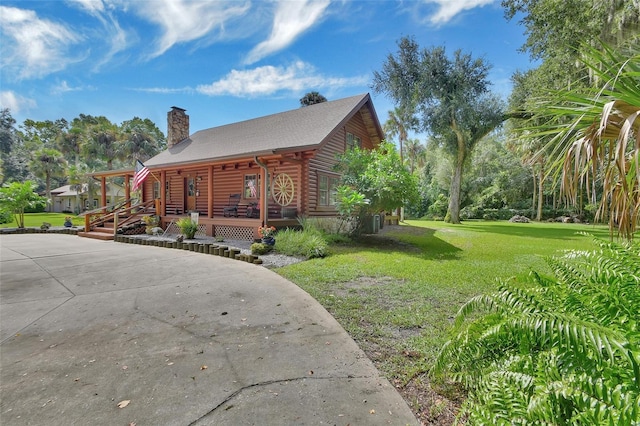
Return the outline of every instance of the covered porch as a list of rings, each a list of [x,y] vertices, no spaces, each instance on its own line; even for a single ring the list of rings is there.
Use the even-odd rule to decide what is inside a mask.
[[[141,186],[139,200],[132,200],[131,181],[134,174],[134,169],[93,173],[105,188],[109,177],[123,177],[128,202],[122,209],[134,207],[138,203],[147,203],[154,200],[152,213],[147,210],[145,214],[154,214],[160,217],[160,227],[172,234],[180,234],[176,221],[197,212],[199,232],[208,236],[227,239],[252,240],[259,238],[258,231],[259,226],[272,226],[279,228],[299,226],[297,217],[305,212],[300,191],[302,180],[306,170],[299,154],[280,154],[258,159],[257,157],[233,161],[195,165],[174,166],[165,168],[153,169]],[[106,199],[102,199],[99,208],[104,214],[112,209],[106,203]],[[268,185],[262,184],[268,180]]]

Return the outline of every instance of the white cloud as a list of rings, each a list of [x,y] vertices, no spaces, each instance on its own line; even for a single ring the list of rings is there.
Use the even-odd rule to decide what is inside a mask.
[[[139,88],[131,89],[140,92],[160,94],[194,94],[194,89],[188,86],[180,88],[164,88],[160,87],[152,88]]]
[[[55,86],[51,87],[50,93],[55,95],[60,94],[71,92],[84,91],[92,91],[96,88],[92,86],[70,86],[65,79]]]
[[[428,4],[435,3],[438,5],[438,9],[436,13],[430,16],[429,21],[435,25],[445,24],[462,11],[484,6],[495,2],[497,0],[422,0]]]
[[[247,56],[245,63],[249,64],[254,63],[272,53],[285,48],[291,44],[299,36],[320,20],[330,3],[330,0],[306,0],[302,1],[282,1],[278,2],[273,21],[272,31],[269,38],[256,46]]]
[[[111,61],[114,56],[118,53],[125,50],[128,46],[128,35],[121,27],[114,15],[112,10],[114,5],[110,3],[105,5],[102,0],[68,0],[70,4],[78,7],[90,15],[96,18],[101,24],[104,31],[100,31],[100,39],[106,41],[110,47],[104,54],[103,58],[95,64],[94,69],[100,69],[101,66]]]
[[[81,41],[81,37],[63,25],[44,19],[40,19],[34,11],[12,7],[0,6],[0,31],[3,41],[0,53],[3,59],[3,66],[7,70],[6,74],[17,80],[33,77],[41,77],[66,68],[69,64],[76,61],[70,53],[70,46]]]
[[[104,12],[105,8],[104,3],[100,0],[66,0],[71,4],[76,5],[83,9],[90,14],[95,15]]]
[[[2,91],[0,94],[0,105],[2,109],[6,108],[10,109],[11,113],[14,114],[19,112],[23,110],[26,110],[37,107],[36,101],[19,95],[12,91]]]
[[[244,15],[250,10],[250,2],[236,2],[173,0],[158,0],[153,2],[136,2],[130,5],[136,8],[138,15],[160,26],[163,32],[151,57],[158,57],[176,44],[197,40],[210,35],[214,30],[218,29],[220,34],[224,34],[225,22]]]
[[[287,67],[264,66],[249,70],[233,70],[220,80],[207,85],[200,85],[195,89],[200,93],[211,96],[229,95],[239,97],[253,97],[272,94],[283,91],[298,93],[312,89],[328,88],[333,89],[344,87],[367,85],[370,80],[369,76],[345,77],[329,77],[318,74],[313,66],[301,60]]]

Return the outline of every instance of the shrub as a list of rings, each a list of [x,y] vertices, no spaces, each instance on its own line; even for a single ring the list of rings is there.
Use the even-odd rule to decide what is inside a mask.
[[[298,219],[303,229],[308,227],[312,227],[321,231],[326,234],[337,234],[339,230],[342,221],[340,218],[332,217],[322,217],[306,218],[302,217]]]
[[[267,244],[261,243],[253,243],[250,248],[251,248],[251,253],[255,255],[262,255],[270,252],[273,248],[273,246]]]
[[[600,250],[591,252],[571,252],[562,257],[551,258],[547,261],[556,276],[547,278],[532,272],[530,282],[503,282],[496,293],[471,299],[459,310],[454,337],[442,348],[433,371],[435,377],[446,377],[465,386],[470,393],[461,413],[472,424],[635,424],[640,420],[640,332],[640,245],[624,246],[597,240]]]
[[[1,211],[0,209],[0,224],[11,223],[13,220],[13,214],[9,211]]]
[[[352,242],[352,240],[349,236],[341,234],[331,233],[329,234],[324,234],[325,241],[330,245],[335,244],[347,244],[351,242]]]
[[[25,213],[41,213],[45,212],[47,203],[45,202],[43,203],[32,206],[28,207],[27,206],[24,210]]]
[[[426,216],[430,218],[434,218],[434,220],[438,220],[435,218],[441,218],[445,216],[447,212],[448,208],[448,201],[449,203],[448,197],[442,194],[439,194],[432,204],[428,207]]]
[[[280,230],[277,235],[275,248],[279,252],[286,255],[295,256],[302,256],[308,258],[324,257],[327,253],[328,244],[320,231],[312,228],[308,228],[300,231],[291,229]]]

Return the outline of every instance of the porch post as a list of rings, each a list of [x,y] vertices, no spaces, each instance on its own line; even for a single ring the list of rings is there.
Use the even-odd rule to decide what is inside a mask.
[[[214,187],[213,183],[214,175],[214,170],[213,165],[208,165],[208,176],[207,201],[207,213],[209,218],[214,218]]]
[[[125,174],[124,184],[125,186],[125,199],[127,200],[126,207],[131,207],[130,199],[131,197],[130,180],[130,176],[129,174]]]
[[[106,200],[107,198],[107,192],[106,177],[102,176],[101,179],[101,205],[103,212],[106,212],[106,208],[107,204]]]
[[[160,211],[157,213],[161,216],[166,216],[166,171],[162,170],[160,174],[161,174],[160,181]]]
[[[260,178],[262,183],[261,192],[260,219],[264,227],[266,227],[268,222],[268,189],[269,185],[268,178],[268,168],[267,164],[263,163],[255,155],[254,159],[256,163],[260,166]]]
[[[266,173],[266,168],[260,167],[260,181],[262,182],[262,186],[260,189],[262,193],[260,197],[261,198],[260,215],[260,219],[264,226],[267,226],[268,216],[267,193],[268,186],[267,177],[268,173]]]

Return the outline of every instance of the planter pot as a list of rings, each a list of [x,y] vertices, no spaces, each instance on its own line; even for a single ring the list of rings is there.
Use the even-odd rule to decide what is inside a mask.
[[[265,237],[263,238],[262,239],[262,243],[267,245],[274,246],[276,241],[274,237]]]

